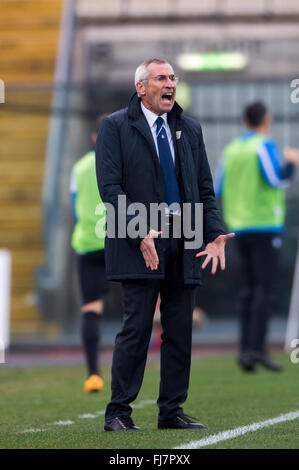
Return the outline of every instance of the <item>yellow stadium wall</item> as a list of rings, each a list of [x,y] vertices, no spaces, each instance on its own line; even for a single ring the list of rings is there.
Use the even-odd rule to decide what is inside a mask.
[[[33,280],[36,267],[43,262],[41,198],[45,160],[45,153],[48,130],[54,73],[59,36],[60,20],[63,0],[2,0],[0,20],[0,79],[4,81],[6,89],[5,104],[0,104],[0,248],[6,248],[12,252],[11,331],[13,337],[45,331],[47,327],[34,304],[33,293]]]

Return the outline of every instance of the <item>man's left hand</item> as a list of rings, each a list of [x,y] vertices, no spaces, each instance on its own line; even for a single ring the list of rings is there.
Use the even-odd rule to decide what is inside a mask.
[[[203,270],[212,259],[212,268],[211,273],[214,275],[216,272],[218,264],[218,257],[220,261],[220,266],[222,270],[225,270],[225,245],[228,240],[232,239],[235,235],[234,233],[230,233],[226,235],[221,235],[217,237],[214,241],[207,244],[204,251],[200,252],[195,255],[196,257],[207,256],[201,267]]]

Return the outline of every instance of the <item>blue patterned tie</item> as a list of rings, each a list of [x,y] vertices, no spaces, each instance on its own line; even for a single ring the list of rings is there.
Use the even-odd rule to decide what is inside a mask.
[[[163,118],[159,116],[156,120],[156,132],[159,155],[160,165],[162,173],[165,189],[166,200],[165,202],[169,205],[175,202],[176,203],[181,204],[181,201],[178,184],[175,172],[175,169],[170,147],[165,128],[162,127],[163,123]]]

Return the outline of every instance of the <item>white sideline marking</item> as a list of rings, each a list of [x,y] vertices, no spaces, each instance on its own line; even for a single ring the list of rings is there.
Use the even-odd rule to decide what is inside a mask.
[[[87,419],[91,418],[89,419],[95,418],[98,416],[94,414],[92,414],[86,413],[88,414],[83,414],[78,416],[78,418],[83,419]]]
[[[22,434],[29,433],[35,433],[42,432],[42,429],[27,429],[19,432]]]
[[[79,419],[91,419],[95,418],[99,415],[103,415],[105,414],[105,410],[99,410],[101,411],[96,411],[95,414],[88,413],[84,414],[78,416]],[[139,404],[133,405],[132,404],[132,408],[142,408],[147,405],[154,404],[157,402],[154,400],[142,400]],[[75,424],[75,422],[70,420],[67,420],[63,421],[57,421],[49,424],[52,426],[57,425],[61,425],[63,426]],[[35,429],[31,428],[33,429],[27,429],[19,432],[22,433],[36,433],[48,430],[46,429]]]
[[[53,425],[60,425],[64,426],[66,425],[70,425],[74,424],[74,421],[68,420],[64,420],[66,421],[57,421],[50,424]]]
[[[234,429],[221,432],[196,441],[191,441],[188,443],[182,444],[174,449],[196,449],[210,445],[215,444],[221,441],[232,439],[245,434],[249,432],[254,432],[262,428],[270,426],[282,422],[294,420],[299,418],[299,409],[297,411],[278,416],[278,417],[261,422],[254,423],[250,425],[239,427]]]

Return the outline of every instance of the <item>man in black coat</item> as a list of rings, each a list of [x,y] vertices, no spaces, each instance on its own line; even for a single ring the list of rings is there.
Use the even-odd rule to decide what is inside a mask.
[[[123,290],[124,318],[122,328],[116,338],[112,368],[112,396],[106,410],[104,430],[109,431],[139,429],[131,419],[132,409],[129,404],[136,399],[142,383],[156,302],[160,291],[162,332],[161,357],[161,377],[158,403],[159,408],[158,428],[162,429],[169,428],[203,428],[202,424],[193,422],[183,411],[179,405],[186,401],[189,383],[191,352],[192,320],[194,288],[201,283],[200,263],[198,257],[206,256],[202,269],[212,260],[212,273],[215,274],[219,259],[221,269],[225,269],[224,243],[235,234],[226,234],[215,201],[212,178],[206,154],[200,123],[182,114],[182,110],[175,100],[176,85],[177,79],[170,64],[161,59],[153,59],[140,65],[135,72],[136,91],[127,108],[116,112],[106,118],[101,126],[96,147],[96,164],[98,184],[102,199],[107,208],[107,235],[105,249],[107,279],[122,281]],[[201,231],[205,249],[199,253],[200,246],[188,245],[184,229],[187,219],[197,232]],[[162,203],[167,206],[161,217],[165,222],[151,218],[151,207]],[[202,203],[202,224],[198,224],[196,209]],[[132,235],[133,224],[140,228],[140,233]],[[183,211],[185,205],[189,205],[190,218]],[[136,211],[143,214],[136,225]],[[182,228],[180,237],[176,235],[177,227]],[[115,232],[108,227],[115,222]],[[145,213],[140,210],[142,203]]]

